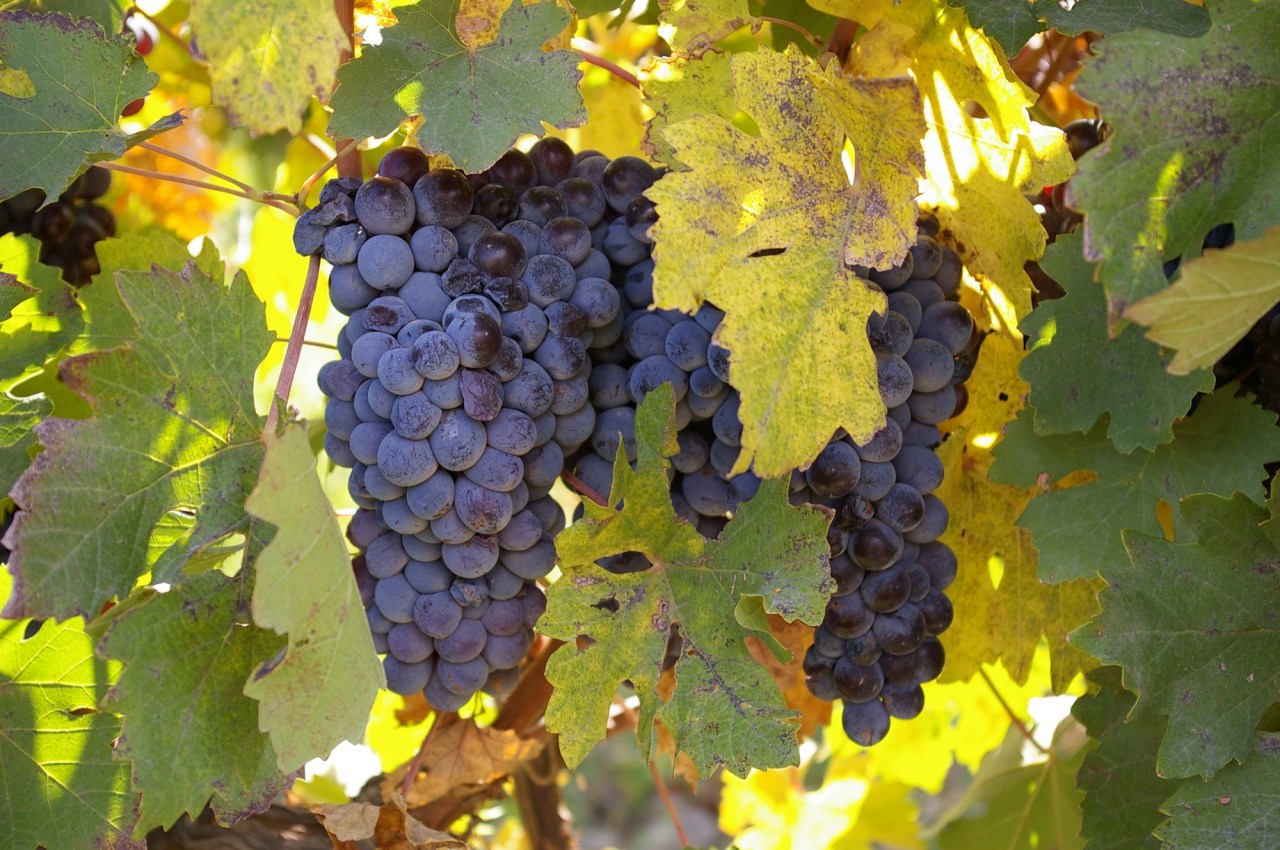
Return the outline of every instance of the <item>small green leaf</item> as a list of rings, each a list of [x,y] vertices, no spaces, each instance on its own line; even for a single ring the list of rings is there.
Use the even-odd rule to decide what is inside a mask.
[[[184,812],[197,817],[212,796],[211,806],[221,823],[233,823],[265,807],[288,783],[276,766],[276,755],[266,734],[258,732],[260,706],[242,692],[255,666],[276,652],[285,642],[275,634],[256,627],[250,622],[246,578],[229,579],[215,569],[190,578],[181,587],[129,607],[113,619],[98,649],[101,655],[123,661],[123,669],[104,706],[125,716],[119,750],[133,762],[133,781],[142,799],[137,835],[155,827],[169,828]]]
[[[244,503],[250,514],[276,527],[276,534],[254,562],[255,582],[252,607],[255,624],[289,636],[284,658],[246,684],[245,693],[262,702],[261,728],[272,736],[281,770],[289,771],[311,758],[326,756],[342,739],[361,741],[378,689],[385,684],[381,665],[377,659],[343,537],[316,473],[315,459],[303,427],[290,424],[281,436],[265,438],[268,446],[256,487]]]
[[[1168,730],[1158,753],[1157,768],[1161,776],[1212,775],[1232,759],[1244,760],[1253,745],[1254,728],[1280,688],[1280,609],[1273,603],[1280,590],[1280,522],[1263,527],[1269,512],[1237,493],[1228,500],[1210,495],[1194,495],[1181,502],[1181,515],[1195,542],[1169,542],[1160,537],[1126,531],[1124,538],[1132,563],[1109,568],[1109,587],[1100,594],[1101,615],[1072,634],[1072,641],[1105,662],[1123,665],[1125,685],[1139,695],[1131,716],[1138,718],[1152,712],[1169,715]]]
[[[157,268],[148,273],[119,272],[114,279],[119,298],[115,305],[135,323],[134,339],[126,344],[63,361],[62,380],[93,406],[95,417],[83,421],[52,417],[38,425],[37,434],[45,448],[12,491],[22,512],[15,517],[14,554],[9,565],[17,580],[5,615],[69,616],[77,613],[96,614],[109,598],[126,595],[149,567],[156,581],[176,581],[190,556],[231,533],[248,529],[243,501],[256,480],[263,452],[252,394],[254,373],[270,342],[260,304],[242,273],[228,288],[210,279],[192,262],[180,273]],[[148,530],[173,509],[195,515],[190,534],[150,564]],[[105,304],[97,316],[114,329],[125,326],[123,314],[108,319]]]
[[[1072,706],[1072,713],[1088,730],[1090,737],[1098,741],[1098,746],[1086,755],[1077,775],[1077,786],[1084,795],[1082,806],[1082,833],[1087,839],[1085,850],[1160,850],[1160,842],[1150,834],[1163,820],[1159,806],[1177,787],[1177,783],[1160,777],[1156,774],[1156,753],[1167,726],[1167,718],[1148,713],[1140,718],[1127,720],[1136,698],[1121,687],[1121,673],[1118,667],[1101,667],[1089,672],[1088,677],[1097,687],[1096,691],[1078,699]]]
[[[551,0],[529,5],[514,3],[503,13],[497,38],[470,51],[454,29],[460,0],[427,0],[421,4],[396,7],[399,24],[383,31],[382,44],[366,47],[361,57],[343,66],[338,75],[340,84],[331,101],[334,112],[328,130],[336,137],[387,136],[407,117],[421,115],[425,120],[417,136],[426,149],[447,154],[459,169],[479,172],[497,160],[521,133],[542,133],[541,121],[562,128],[583,124],[587,117],[578,86],[581,79],[578,54],[565,50],[542,51],[543,45],[570,24],[570,14]]]
[[[1120,452],[1127,454],[1137,448],[1150,450],[1173,439],[1173,421],[1185,415],[1195,394],[1213,390],[1214,378],[1210,370],[1199,371],[1180,379],[1166,375],[1166,361],[1157,345],[1143,338],[1141,328],[1128,325],[1112,338],[1108,330],[1106,297],[1103,288],[1093,281],[1094,266],[1084,259],[1079,235],[1062,236],[1047,251],[1041,267],[1067,291],[1064,298],[1044,302],[1019,325],[1029,337],[1029,352],[1018,371],[1031,386],[1029,404],[1035,408],[1035,430],[1039,435],[1090,431],[1102,413],[1111,414],[1107,433]],[[1217,316],[1223,309],[1216,306],[1211,312]]]
[[[1223,0],[1209,5],[1210,29],[1199,39],[1187,39],[1142,29],[1113,35],[1099,43],[1100,57],[1087,65],[1077,84],[1080,94],[1098,107],[1115,130],[1109,141],[1082,158],[1071,184],[1075,206],[1085,211],[1085,240],[1091,259],[1103,259],[1101,277],[1107,288],[1111,321],[1116,324],[1137,300],[1165,288],[1162,260],[1198,250],[1206,232],[1218,223],[1234,222],[1238,237],[1253,240],[1280,217],[1280,147],[1271,142],[1280,130],[1280,58],[1272,34],[1280,29],[1280,5],[1250,0]]]
[[[1221,847],[1236,850],[1273,850],[1276,846],[1276,822],[1280,815],[1280,804],[1274,791],[1280,784],[1280,734],[1257,734],[1248,758],[1241,764],[1228,766],[1209,783],[1186,782],[1161,808],[1171,817],[1155,834],[1164,841],[1163,850],[1216,850]]]
[[[112,742],[120,735],[121,719],[98,710],[98,704],[117,675],[119,664],[94,660],[92,639],[84,633],[82,620],[44,623],[30,639],[23,640],[31,621],[0,621],[0,788],[0,845],[13,850],[34,850],[38,845],[50,848],[102,847],[117,850],[143,850],[145,844],[129,839],[137,817],[136,799],[130,787],[130,764],[112,757]],[[0,569],[0,599],[9,596],[9,575]]]
[[[0,200],[29,188],[40,188],[50,200],[58,197],[91,162],[118,158],[128,147],[127,135],[116,125],[122,109],[133,100],[145,96],[156,81],[134,49],[133,36],[116,32],[108,37],[99,23],[87,17],[78,21],[59,13],[42,15],[24,11],[0,12],[0,60],[9,68],[25,71],[36,91],[33,97],[19,98],[0,93],[0,143],[5,151],[5,168],[0,171]]]
[[[1174,441],[1151,452],[1139,449],[1128,455],[1119,454],[1106,436],[1106,422],[1102,421],[1086,435],[1035,436],[1031,427],[1032,410],[1026,408],[1006,428],[1004,440],[995,448],[990,480],[1025,487],[1037,484],[1043,474],[1051,481],[1085,469],[1095,475],[1095,481],[1063,489],[1053,489],[1034,498],[1016,522],[1031,531],[1040,554],[1039,569],[1042,580],[1052,583],[1099,574],[1110,581],[1112,569],[1125,570],[1128,562],[1119,534],[1127,528],[1155,536],[1162,534],[1156,507],[1161,500],[1173,507],[1185,496],[1204,492],[1228,495],[1238,491],[1261,504],[1266,463],[1280,459],[1280,445],[1275,436],[1276,415],[1232,395],[1234,388],[1229,386],[1201,399],[1195,413],[1173,427]],[[1174,512],[1174,529],[1179,536],[1188,531],[1184,521]]]
[[[1259,239],[1249,242],[1239,242],[1224,250],[1210,251],[1184,264],[1179,278],[1171,287],[1134,305],[1127,314],[1128,318],[1147,326],[1147,337],[1178,352],[1167,368],[1172,375],[1183,375],[1194,369],[1209,369],[1249,332],[1254,323],[1280,300],[1280,227],[1271,227]]]
[[[615,686],[628,679],[641,700],[638,736],[647,759],[653,755],[652,725],[656,717],[671,729],[677,749],[687,753],[702,776],[722,765],[741,777],[751,769],[797,764],[797,713],[787,709],[769,674],[749,655],[743,638],[759,634],[730,615],[744,600],[761,599],[765,611],[815,624],[821,619],[831,584],[827,571],[826,514],[817,508],[789,506],[785,479],[767,481],[714,541],[704,540],[692,526],[677,518],[670,500],[666,457],[676,452],[673,395],[668,384],[647,395],[636,417],[637,466],[634,472],[620,453],[615,466],[610,506],[584,502],[586,515],[556,539],[564,577],[549,588],[548,610],[539,626],[541,632],[568,642],[548,661],[547,678],[555,687],[546,715],[548,728],[560,734],[560,747],[570,765],[577,765],[602,737]],[[683,642],[675,668],[675,689],[668,702],[658,695],[658,679],[672,625]],[[644,572],[616,575],[595,566],[596,559],[627,551],[643,552],[654,565]]]

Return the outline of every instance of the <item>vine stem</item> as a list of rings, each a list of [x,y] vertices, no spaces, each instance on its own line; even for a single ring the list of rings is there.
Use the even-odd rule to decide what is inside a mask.
[[[420,769],[430,743],[437,731],[444,727],[449,726],[459,718],[455,711],[443,714],[437,714],[435,720],[426,735],[419,749],[411,761],[401,786],[401,796],[407,799],[414,781]]]
[[[581,495],[590,498],[598,504],[604,506],[608,504],[608,500],[566,467],[561,474],[562,480]]]
[[[690,842],[666,783],[661,776],[654,762],[650,761],[646,764],[655,783],[656,790],[673,823],[678,838],[682,847],[690,847]]]
[[[283,361],[264,431],[269,434],[274,431],[280,419],[280,407],[287,403],[296,371],[317,286],[320,264],[320,255],[311,255],[306,278]]]
[[[349,140],[345,146],[331,157],[325,164],[312,174],[308,176],[295,196],[297,203],[301,206],[315,184],[332,168],[340,163],[358,144],[360,140]]]
[[[625,82],[637,88],[642,87],[636,74],[605,58],[599,54],[599,48],[595,43],[581,37],[572,37],[570,44],[571,48],[575,51],[588,63],[606,70]]]
[[[249,194],[257,191],[254,187],[205,164],[179,153],[144,140],[137,146],[161,155],[168,157],[204,172],[212,176],[233,184]]]
[[[182,176],[110,162],[100,162],[97,166],[108,170],[165,181],[228,194],[270,206],[296,217],[299,211],[277,200],[269,194],[253,189],[252,193]]]
[[[995,685],[985,670],[980,667],[978,672],[1013,724],[1028,742],[1044,755],[1049,755],[1049,750],[1037,741],[1030,730],[1012,708]]]
[[[330,343],[304,339],[301,345],[309,346],[331,350],[337,350],[338,346]],[[292,337],[285,337],[274,340],[272,344],[288,344],[292,341]]]
[[[820,49],[825,49],[825,42],[819,37],[815,35],[803,27],[793,22],[778,18],[766,16],[756,16],[754,20],[753,30],[758,31],[760,23],[768,23],[775,26],[779,26],[793,30],[804,37]]]
[[[346,36],[347,44],[339,54],[339,68],[354,58],[354,34],[355,0],[334,0],[333,7],[337,18]],[[334,138],[334,148],[339,151],[336,163],[339,175],[343,177],[353,176],[359,178],[363,177],[363,168],[361,159],[350,140]]]

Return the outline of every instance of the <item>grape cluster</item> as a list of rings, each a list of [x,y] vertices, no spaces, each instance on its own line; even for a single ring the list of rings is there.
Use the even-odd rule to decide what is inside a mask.
[[[347,534],[360,552],[356,566],[371,630],[391,689],[404,694],[421,691],[437,710],[457,710],[479,690],[501,691],[524,656],[546,599],[536,583],[555,566],[554,536],[565,526],[564,513],[548,494],[566,463],[597,431],[596,408],[589,402],[592,355],[619,341],[623,328],[617,280],[648,257],[648,245],[631,235],[626,212],[657,176],[651,166],[633,156],[610,160],[592,150],[576,154],[559,140],[543,139],[526,154],[512,150],[481,175],[430,167],[425,155],[409,147],[387,153],[374,178],[331,180],[294,229],[295,250],[304,255],[319,254],[331,263],[330,300],[349,319],[338,341],[341,359],[323,367],[318,380],[327,397],[325,449],[335,464],[351,468],[349,490],[358,507]]]
[[[97,167],[91,167],[79,177],[53,202],[42,207],[46,196],[40,189],[28,189],[0,203],[0,234],[32,234],[41,244],[39,260],[45,264],[59,268],[63,279],[74,286],[82,286],[100,271],[95,244],[115,234],[115,220],[109,209],[94,202],[108,191],[111,179],[109,170]]]

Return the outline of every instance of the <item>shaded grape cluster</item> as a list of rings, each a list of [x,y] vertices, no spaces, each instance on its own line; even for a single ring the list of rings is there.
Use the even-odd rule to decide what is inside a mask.
[[[342,358],[323,367],[318,380],[327,397],[325,451],[338,466],[350,467],[349,490],[359,509],[348,526],[367,615],[390,689],[405,694],[420,691],[439,710],[457,710],[478,691],[502,692],[528,649],[546,598],[537,583],[555,566],[554,537],[566,524],[562,510],[548,494],[567,463],[597,432],[596,407],[589,401],[593,356],[620,341],[623,329],[619,286],[631,267],[648,260],[649,246],[631,235],[626,216],[631,204],[657,177],[651,166],[633,156],[610,160],[594,151],[576,153],[557,139],[542,139],[527,154],[512,150],[481,175],[430,166],[425,154],[408,147],[389,152],[370,181],[342,178],[325,185],[318,205],[300,216],[294,236],[296,250],[331,262],[329,293],[332,304],[349,318],[337,344]]]
[[[86,285],[100,270],[95,246],[99,242],[115,234],[115,219],[110,210],[96,203],[109,189],[111,180],[109,170],[91,166],[63,192],[57,200],[44,206],[45,195],[40,189],[28,189],[0,203],[0,234],[30,234],[41,242],[39,261],[60,269],[63,280],[76,287]]]

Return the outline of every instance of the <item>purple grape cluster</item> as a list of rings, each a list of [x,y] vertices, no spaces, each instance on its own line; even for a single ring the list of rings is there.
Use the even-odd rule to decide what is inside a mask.
[[[528,650],[546,599],[537,583],[556,565],[553,538],[565,525],[564,513],[548,494],[570,456],[580,451],[599,429],[590,391],[593,357],[619,342],[623,332],[619,285],[633,267],[647,261],[650,246],[632,235],[628,210],[658,175],[638,157],[607,158],[592,150],[575,154],[565,143],[547,137],[526,153],[512,150],[481,175],[431,167],[423,152],[405,147],[388,152],[371,180],[331,180],[294,229],[295,250],[304,255],[319,254],[331,264],[329,299],[349,319],[338,341],[341,359],[324,366],[318,380],[327,397],[325,450],[335,464],[351,468],[349,491],[359,508],[349,527],[369,623],[391,690],[404,694],[421,691],[438,710],[457,710],[478,691],[502,692]]]
[[[38,189],[28,189],[0,203],[0,235],[29,233],[41,242],[39,261],[59,269],[64,281],[78,287],[86,284],[101,271],[95,248],[97,243],[115,234],[115,218],[108,208],[94,202],[108,191],[111,181],[110,171],[100,167],[91,167],[82,174],[53,202],[44,205],[45,193]]]

